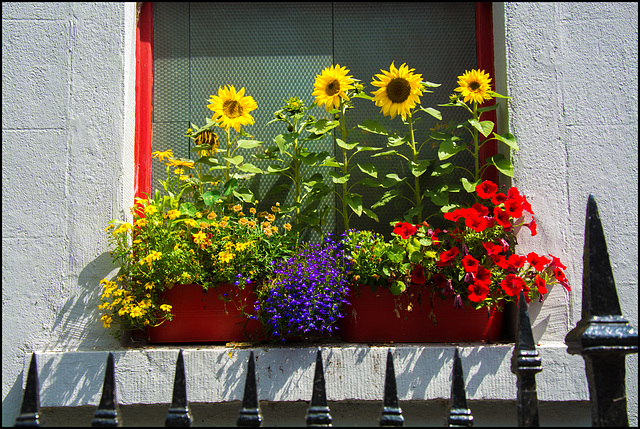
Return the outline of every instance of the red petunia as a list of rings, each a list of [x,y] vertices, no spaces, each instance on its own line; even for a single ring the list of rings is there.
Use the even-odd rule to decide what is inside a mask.
[[[501,283],[501,287],[507,295],[512,296],[519,296],[521,290],[526,290],[526,284],[523,279],[513,274],[507,274],[507,276],[503,279]]]
[[[445,277],[440,273],[436,273],[433,278],[433,283],[436,287],[443,288],[445,287],[446,283]]]
[[[498,224],[502,226],[503,228],[507,228],[511,227],[510,218],[510,216],[504,211],[498,207],[494,207],[494,217]]]
[[[476,281],[468,286],[469,295],[468,296],[469,300],[473,302],[478,302],[482,301],[486,299],[489,292],[489,289],[484,283]]]
[[[477,270],[476,275],[476,282],[480,282],[485,284],[488,288],[491,282],[491,271],[487,269],[480,265]]]
[[[499,205],[503,203],[507,200],[507,196],[505,194],[501,193],[497,193],[492,197],[491,201],[496,205]]]
[[[538,235],[537,234],[537,225],[534,218],[531,219],[533,220],[529,223],[525,223],[524,226],[528,227],[530,230],[532,236]]]
[[[495,255],[491,255],[493,262],[501,268],[505,270],[509,268],[509,264],[506,259],[504,255],[498,254],[493,254]]]
[[[529,202],[527,201],[526,196],[522,195],[523,201],[523,206],[524,210],[525,210],[531,214],[535,214],[532,210],[532,208]]]
[[[479,261],[474,258],[470,255],[466,255],[461,261],[464,268],[465,272],[469,272],[474,273],[477,271],[479,265]]]
[[[487,180],[476,186],[476,192],[480,198],[484,199],[488,199],[493,198],[498,187],[494,182]]]
[[[546,288],[546,281],[542,278],[540,276],[536,275],[534,282],[537,288],[539,293],[542,295],[547,293],[548,291]]]
[[[488,216],[489,212],[489,208],[479,203],[475,203],[471,208],[472,209],[480,215],[483,216]]]
[[[476,214],[465,218],[465,225],[470,228],[476,231],[476,232],[480,232],[484,231],[487,227],[487,221],[485,217],[477,214],[477,211]]]
[[[531,266],[533,266],[536,271],[540,272],[544,270],[547,264],[548,264],[552,261],[544,256],[540,256],[535,253],[536,252],[532,252],[527,255],[527,260]]]
[[[439,259],[440,259],[437,263],[438,266],[443,266],[449,264],[453,258],[454,259],[458,254],[460,250],[455,246],[451,248],[451,249],[446,251],[441,254]]]
[[[560,259],[550,254],[548,255],[552,258],[551,267],[553,268],[558,267],[562,269],[562,270],[566,270],[567,268],[566,266],[561,263]]]
[[[527,261],[526,257],[521,255],[513,254],[512,254],[507,260],[510,266],[516,269],[518,269],[522,268]]]
[[[413,269],[411,273],[411,281],[412,283],[421,285],[426,283],[426,278],[423,271],[423,267],[420,265],[416,265]]]
[[[556,268],[553,268],[553,272],[556,279],[561,283],[568,283],[568,281],[562,269],[558,267],[554,267]]]
[[[419,226],[404,222],[398,222],[395,226],[393,233],[400,235],[403,239],[407,239],[411,236],[415,234]]]
[[[502,246],[495,244],[491,242],[483,242],[483,247],[486,249],[488,256],[500,254],[503,250]]]
[[[522,216],[523,210],[522,202],[522,198],[518,195],[507,199],[504,203],[505,210],[507,214],[509,214],[512,218],[516,219]]]

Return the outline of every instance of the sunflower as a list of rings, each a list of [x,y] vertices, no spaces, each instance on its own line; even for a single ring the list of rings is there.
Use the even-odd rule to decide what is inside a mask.
[[[340,104],[341,98],[348,102],[349,98],[346,94],[346,90],[354,89],[352,76],[346,76],[349,71],[346,67],[342,67],[338,65],[332,66],[324,69],[321,75],[317,75],[314,84],[314,90],[312,95],[316,97],[316,104],[320,107],[324,106],[328,113],[333,108],[338,108]]]
[[[374,75],[380,80],[375,80],[370,83],[380,88],[373,93],[375,106],[381,107],[381,113],[393,119],[398,113],[405,120],[410,111],[416,104],[420,102],[419,98],[422,94],[422,84],[421,86],[422,75],[413,73],[414,69],[410,69],[404,64],[397,69],[392,61],[389,72],[381,70],[383,74],[378,74]]]
[[[460,92],[464,98],[464,102],[471,100],[480,104],[487,100],[492,99],[490,84],[491,79],[489,74],[479,70],[474,70],[470,71],[466,71],[463,75],[458,77],[458,83],[460,86],[454,90]]]
[[[239,133],[242,125],[254,124],[254,118],[248,113],[257,108],[257,104],[251,96],[244,96],[245,91],[244,87],[237,91],[233,85],[227,85],[224,89],[219,87],[218,95],[211,95],[209,101],[212,103],[206,106],[215,113],[211,120],[218,120],[227,131],[231,126]]]

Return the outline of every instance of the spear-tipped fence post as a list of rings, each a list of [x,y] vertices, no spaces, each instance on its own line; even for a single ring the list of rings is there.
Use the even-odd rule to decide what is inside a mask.
[[[455,348],[452,373],[451,398],[451,404],[449,410],[449,415],[447,419],[447,425],[452,426],[469,427],[473,426],[473,417],[470,410],[467,406],[463,372],[462,364],[459,355],[458,348]]]
[[[511,370],[517,377],[517,412],[518,426],[523,427],[539,427],[538,403],[535,377],[538,372],[542,371],[540,354],[536,349],[530,322],[524,291],[521,291],[518,303],[518,313],[516,329],[517,335],[516,343],[511,360]]]
[[[247,372],[244,393],[242,406],[237,421],[237,426],[242,427],[259,427],[262,423],[262,416],[259,406],[255,368],[254,352],[251,350],[247,367]]]
[[[332,426],[332,420],[326,398],[325,382],[323,368],[321,350],[322,349],[318,348],[316,358],[316,362],[311,403],[307,412],[306,421],[307,426]]]
[[[404,419],[402,415],[402,411],[399,405],[397,393],[397,387],[393,359],[391,351],[389,348],[387,355],[386,371],[385,376],[384,393],[383,406],[379,422],[379,426],[404,426]]]
[[[111,351],[108,356],[101,399],[99,406],[94,415],[92,422],[92,427],[114,427],[122,425],[119,416],[119,410],[116,393],[115,371],[114,356]]]
[[[33,352],[27,375],[27,380],[20,413],[16,419],[14,426],[24,426],[39,427],[41,422],[39,413],[40,409],[39,389],[39,385],[37,367],[36,354]]]
[[[625,364],[626,354],[638,352],[638,333],[622,316],[603,230],[594,196],[590,195],[587,206],[583,263],[582,316],[576,327],[566,335],[565,340],[570,354],[581,354],[585,361],[586,373],[589,386],[593,426],[628,426],[626,391],[626,369]]]
[[[186,377],[183,354],[183,350],[180,348],[176,365],[172,402],[165,420],[165,427],[190,427],[192,422],[192,417],[187,398]]]

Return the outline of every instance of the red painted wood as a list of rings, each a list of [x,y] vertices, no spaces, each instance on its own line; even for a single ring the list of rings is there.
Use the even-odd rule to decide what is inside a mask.
[[[153,55],[153,2],[144,2],[139,14],[136,32],[136,81],[135,88],[136,94],[135,123],[135,137],[134,160],[135,169],[134,186],[135,197],[146,198],[150,191],[151,173],[152,127]]]

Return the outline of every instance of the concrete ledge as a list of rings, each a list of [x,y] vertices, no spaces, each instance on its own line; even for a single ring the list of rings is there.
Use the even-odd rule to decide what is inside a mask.
[[[516,378],[510,369],[513,345],[443,344],[416,345],[411,343],[373,346],[340,343],[321,345],[328,401],[382,401],[387,349],[393,350],[399,401],[445,399],[450,398],[452,362],[455,348],[459,346],[466,384],[467,400],[514,400],[516,396]],[[188,401],[196,403],[240,401],[243,395],[248,357],[251,350],[255,353],[259,400],[264,401],[310,401],[317,347],[285,347],[259,346],[250,349],[219,346],[184,346],[183,350],[186,370]],[[72,407],[99,404],[108,351],[48,351],[37,353],[41,407]],[[171,403],[175,368],[179,347],[155,347],[114,351],[118,402],[123,405],[136,404],[167,404]],[[538,347],[544,370],[537,375],[538,397],[540,401],[589,401],[583,358],[569,355],[564,344],[543,344]],[[27,373],[30,356],[25,356],[23,375]]]

